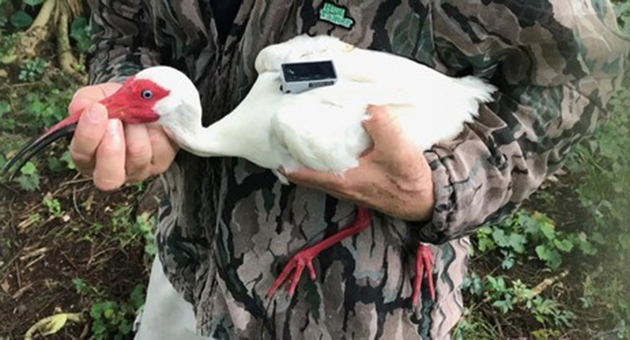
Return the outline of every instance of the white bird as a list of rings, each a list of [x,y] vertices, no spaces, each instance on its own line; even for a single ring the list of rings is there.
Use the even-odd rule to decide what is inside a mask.
[[[420,153],[436,143],[456,137],[467,123],[471,123],[478,113],[479,105],[491,101],[495,87],[475,77],[452,78],[411,60],[388,53],[357,48],[328,35],[312,37],[304,35],[263,49],[256,58],[255,65],[258,76],[249,93],[233,111],[207,128],[201,125],[202,109],[198,91],[188,77],[179,71],[165,66],[148,68],[128,79],[118,91],[101,102],[108,108],[110,118],[118,118],[129,124],[158,121],[183,149],[202,157],[241,157],[274,172],[285,185],[289,182],[278,170],[290,173],[303,168],[338,174],[358,166],[358,158],[371,144],[371,139],[362,126],[369,105],[386,105],[400,125],[403,132],[417,147]],[[317,88],[297,94],[288,94],[280,91],[282,63],[332,60],[338,79],[335,85]],[[320,252],[345,238],[356,234],[369,226],[370,218],[367,209],[359,207],[355,222],[337,233],[294,255],[270,289],[271,296],[294,270],[289,295],[293,294],[302,272],[306,266],[314,280],[315,274],[311,261]],[[73,132],[79,117],[77,113],[54,126],[22,150],[5,167],[5,172],[21,158],[19,168],[33,155],[59,137]],[[431,272],[431,253],[426,245],[420,244],[417,250],[413,303],[417,304],[424,268],[426,272],[432,299],[434,294]]]

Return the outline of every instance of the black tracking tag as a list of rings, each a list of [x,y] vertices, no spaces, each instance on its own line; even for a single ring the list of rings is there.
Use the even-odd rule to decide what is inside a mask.
[[[336,72],[332,61],[316,61],[312,62],[286,63],[281,65],[282,71],[282,86],[281,90],[286,93],[299,93],[310,89],[334,85],[337,80]]]

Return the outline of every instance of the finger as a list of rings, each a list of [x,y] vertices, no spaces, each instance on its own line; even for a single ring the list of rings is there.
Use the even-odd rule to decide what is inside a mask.
[[[80,89],[74,94],[70,104],[68,108],[69,113],[72,114],[85,109],[95,103],[109,96],[117,91],[122,85],[115,83],[107,83],[91,86],[87,86]]]
[[[314,190],[317,190],[322,192],[339,200],[352,202],[361,203],[365,200],[365,196],[360,194],[357,190],[350,191],[346,188],[345,191],[332,187],[326,187],[315,185],[311,183],[307,182],[291,181],[300,186]]]
[[[121,121],[117,119],[108,120],[108,127],[104,137],[97,150],[96,159],[96,166],[94,172],[94,182],[97,188],[104,191],[109,191],[117,189],[124,184],[125,178],[125,151],[124,134]]]
[[[104,135],[107,128],[107,111],[105,107],[99,104],[95,104],[90,106],[87,112],[80,117],[70,147],[70,155],[77,168],[77,170],[85,175],[91,175],[94,167],[94,158],[96,150]]]
[[[285,174],[284,174],[287,178],[290,181],[302,184],[307,184],[310,186],[316,186],[326,188],[336,188],[340,189],[346,184],[343,177],[339,175],[328,173],[311,170],[312,169],[303,168],[297,171]]]
[[[149,176],[149,172],[153,155],[149,134],[146,126],[138,124],[130,124],[125,126],[126,163],[125,168],[126,170],[127,180],[131,182],[138,182],[143,180]]]
[[[311,189],[322,191],[327,194],[341,200],[350,201],[361,202],[365,200],[365,196],[359,190],[362,184],[362,177],[360,174],[360,169],[356,168],[345,172],[343,175],[338,175],[319,172],[308,169],[303,169],[293,173],[285,175],[289,181],[301,186]]]
[[[84,96],[78,97],[75,96],[72,100],[68,107],[68,111],[70,115],[74,114],[81,111],[85,109],[94,103],[99,101]]]
[[[156,175],[166,172],[172,163],[180,147],[171,139],[167,135],[162,128],[162,127],[156,124],[152,124],[147,128],[151,145],[153,150],[151,162],[151,174]]]
[[[374,149],[379,150],[386,150],[389,152],[394,152],[399,150],[402,145],[402,136],[403,132],[395,116],[391,115],[386,106],[369,106],[368,111],[369,117],[363,120],[363,126],[372,139],[374,144]]]

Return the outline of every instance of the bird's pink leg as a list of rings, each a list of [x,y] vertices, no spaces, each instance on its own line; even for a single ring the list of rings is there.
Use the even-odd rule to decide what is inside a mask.
[[[353,223],[327,238],[322,240],[314,245],[301,251],[294,255],[270,288],[268,292],[268,296],[272,296],[276,291],[287,279],[293,270],[295,270],[291,279],[291,286],[289,290],[289,296],[293,296],[298,282],[305,266],[308,268],[312,281],[316,278],[315,272],[312,263],[312,259],[325,250],[344,239],[354,235],[362,231],[368,227],[370,223],[370,216],[367,209],[358,207],[357,215]]]
[[[414,279],[414,283],[412,299],[413,304],[415,307],[418,303],[420,294],[422,280],[426,272],[429,289],[431,300],[435,301],[435,293],[433,284],[432,269],[432,254],[430,248],[426,245],[420,244],[417,249],[416,264],[415,268],[416,274]]]

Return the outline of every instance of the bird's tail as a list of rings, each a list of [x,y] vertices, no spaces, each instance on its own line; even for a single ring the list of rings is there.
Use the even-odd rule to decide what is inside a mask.
[[[478,103],[485,103],[493,101],[493,93],[498,90],[496,87],[475,76],[467,76],[465,77],[459,78],[459,83],[464,87],[466,92],[469,94],[469,98],[474,99]]]

